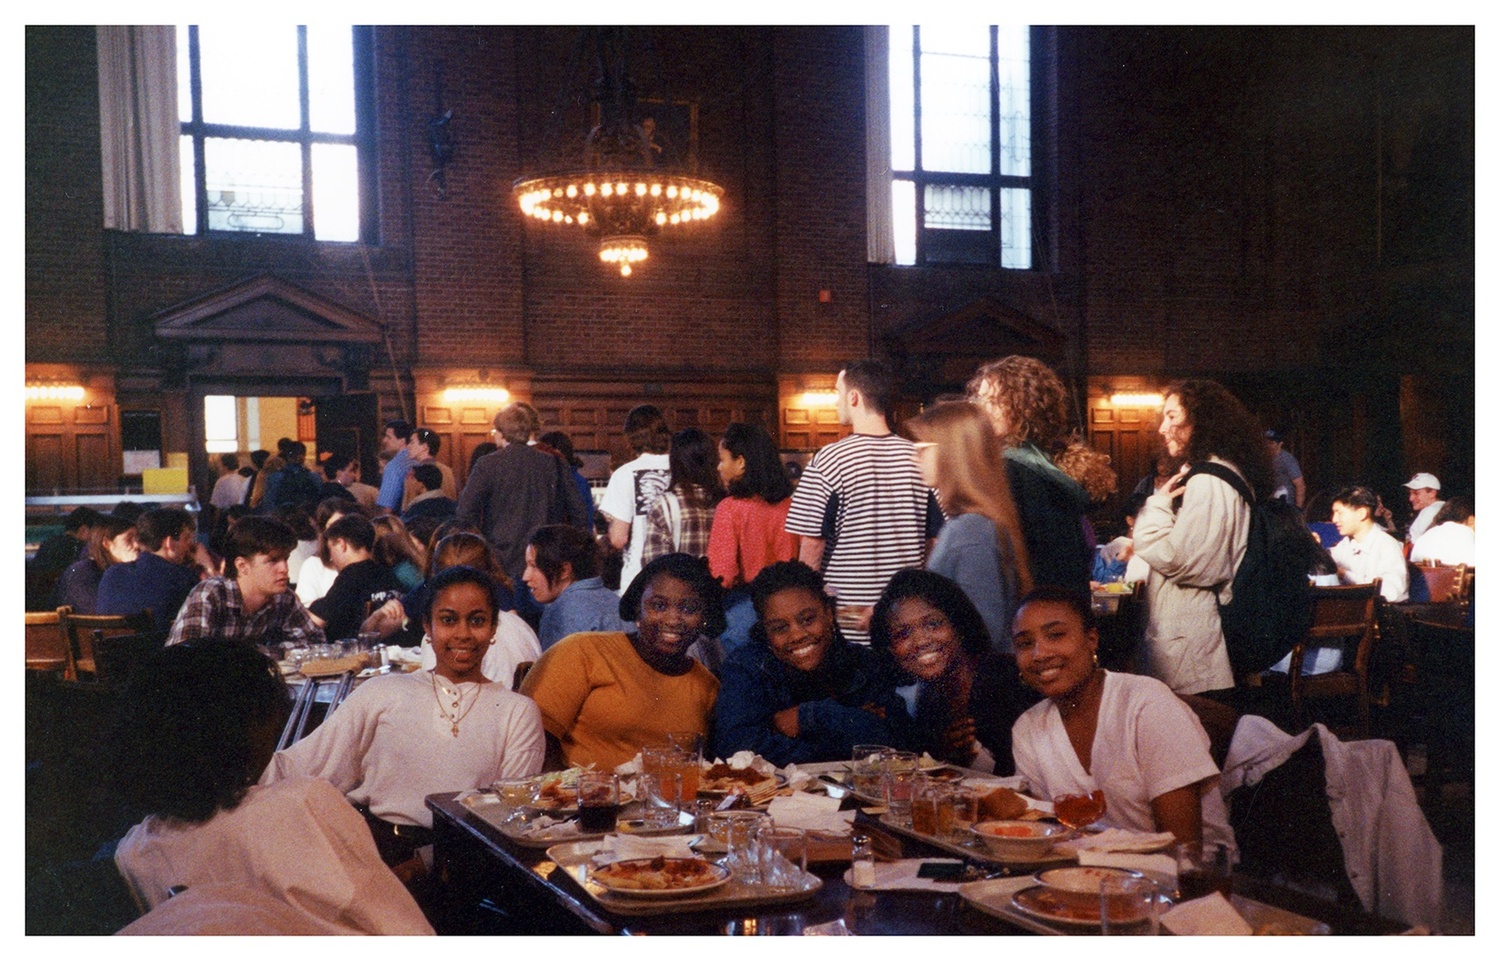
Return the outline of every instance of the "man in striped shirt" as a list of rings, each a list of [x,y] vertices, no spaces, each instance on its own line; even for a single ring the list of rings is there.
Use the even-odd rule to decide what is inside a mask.
[[[932,492],[924,485],[914,460],[915,444],[891,432],[887,419],[894,395],[894,375],[883,363],[866,360],[847,365],[840,373],[837,382],[839,421],[854,428],[851,435],[817,452],[794,493],[784,529],[801,537],[799,558],[809,566],[822,571],[830,591],[836,594],[840,624],[847,639],[868,644],[868,626],[871,609],[895,571],[922,565],[930,542],[941,526],[942,516]]]

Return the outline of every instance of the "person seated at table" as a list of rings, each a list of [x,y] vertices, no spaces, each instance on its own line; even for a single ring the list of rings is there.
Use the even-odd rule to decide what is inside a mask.
[[[444,521],[455,516],[457,501],[446,494],[444,488],[445,478],[436,463],[416,464],[410,472],[409,486],[417,492],[402,511],[401,519],[408,522],[419,516],[432,516]]]
[[[908,568],[895,574],[875,606],[871,624],[871,644],[878,651],[888,652],[902,672],[916,679],[915,716],[917,746],[944,762],[1002,775],[1014,773],[1010,733],[1015,720],[1039,698],[1020,681],[1013,654],[993,649],[984,619],[959,584],[933,571]]]
[[[257,786],[290,710],[287,688],[274,662],[250,646],[205,639],[156,651],[132,673],[123,694],[113,753],[114,778],[129,802],[148,815],[125,834],[115,850],[114,862],[143,910],[165,902],[175,886],[195,890],[224,885],[266,896],[292,910],[299,919],[324,934],[433,934],[432,929],[408,891],[382,861],[364,821],[338,790],[324,780],[302,776]]]
[[[419,614],[427,605],[428,585],[432,576],[451,567],[466,566],[481,570],[494,579],[498,604],[495,635],[480,669],[490,680],[510,687],[519,664],[535,661],[542,653],[535,632],[515,611],[508,579],[482,536],[472,531],[457,530],[435,543],[427,564],[428,579],[398,600],[389,600],[371,615],[360,628],[362,632],[374,631],[385,641],[407,647],[420,646],[422,669],[430,669],[437,665],[431,639],[423,634]]]
[[[335,640],[357,636],[371,604],[377,606],[401,594],[402,586],[391,569],[374,558],[375,532],[372,523],[362,515],[350,514],[329,525],[324,534],[331,565],[338,573],[327,594],[312,603],[308,609],[316,625],[323,629],[328,638]]]
[[[70,606],[75,615],[96,615],[99,585],[105,571],[113,565],[129,563],[137,559],[139,551],[133,519],[112,515],[103,515],[91,529],[88,545],[80,557],[66,568],[56,582],[53,594],[53,607]]]
[[[1128,496],[1122,509],[1125,533],[1099,546],[1091,577],[1091,586],[1112,582],[1131,584],[1144,582],[1149,574],[1149,566],[1134,553],[1132,534],[1136,517],[1146,501],[1146,495],[1134,493]]]
[[[135,529],[139,551],[135,561],[109,566],[99,581],[96,609],[99,614],[129,615],[148,609],[151,613],[153,629],[169,629],[188,594],[201,578],[192,566],[195,526],[192,516],[182,508],[166,507],[147,511],[137,521]]]
[[[1147,676],[1109,672],[1097,666],[1098,634],[1088,596],[1063,587],[1039,586],[1022,599],[1013,624],[1013,642],[1021,678],[1045,698],[1019,717],[1011,735],[1017,774],[1028,780],[1033,795],[1046,801],[1061,795],[1102,791],[1107,802],[1101,825],[1146,832],[1171,832],[1179,842],[1212,842],[1233,846],[1234,840],[1218,785],[1219,772],[1210,755],[1210,740],[1195,713],[1162,682]]]
[[[1413,543],[1410,559],[1413,563],[1433,562],[1449,566],[1463,564],[1472,567],[1475,563],[1475,537],[1474,506],[1471,498],[1461,495],[1449,497],[1434,518],[1432,525]]]
[[[328,780],[363,811],[387,864],[403,864],[431,839],[432,816],[424,801],[428,794],[487,787],[498,778],[532,776],[541,770],[544,752],[543,728],[536,704],[486,677],[481,667],[494,635],[498,601],[495,582],[485,571],[459,565],[441,571],[431,579],[422,621],[432,642],[436,666],[430,670],[374,677],[357,688],[311,735],[275,755],[261,780],[266,785],[294,775],[308,775]]]
[[[663,742],[670,732],[696,732],[707,736],[719,682],[712,672],[688,653],[701,638],[714,638],[724,627],[720,587],[702,560],[679,552],[661,556],[641,569],[620,600],[620,617],[636,624],[632,631],[571,634],[544,652],[523,680],[521,691],[539,704],[548,736],[548,769],[591,764],[606,770],[633,759],[643,745]]]
[[[309,605],[327,593],[339,573],[331,565],[323,532],[333,523],[347,514],[360,512],[351,500],[343,498],[327,498],[317,504],[312,517],[312,524],[317,534],[317,544],[315,550],[303,559],[294,583],[296,595],[304,605]]]
[[[1380,593],[1388,603],[1400,603],[1408,600],[1408,577],[1407,564],[1401,543],[1376,524],[1375,513],[1378,507],[1378,496],[1370,488],[1351,485],[1334,494],[1331,518],[1344,538],[1328,551],[1336,564],[1340,582],[1346,584],[1369,584],[1379,578],[1381,584]]]
[[[523,577],[533,596],[543,607],[538,636],[542,649],[546,650],[568,635],[581,632],[624,632],[630,627],[619,615],[619,596],[604,586],[599,570],[599,550],[593,536],[570,524],[543,525],[530,534],[525,553],[526,566]]]
[[[777,766],[848,759],[857,743],[910,747],[914,732],[904,703],[894,689],[894,676],[868,646],[848,643],[837,626],[833,599],[827,595],[822,575],[797,560],[764,566],[749,587],[758,619],[749,640],[725,661],[715,713],[711,745],[714,756],[727,757],[740,750],[751,750]]]
[[[427,553],[425,542],[419,541],[411,534],[402,519],[392,514],[376,516],[371,522],[377,536],[371,553],[378,562],[390,568],[404,591],[414,590],[425,578],[425,569],[427,565]]]

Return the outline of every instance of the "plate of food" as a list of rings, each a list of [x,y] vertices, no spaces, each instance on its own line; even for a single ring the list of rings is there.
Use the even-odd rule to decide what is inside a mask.
[[[614,894],[635,897],[662,898],[704,893],[728,884],[730,873],[726,868],[703,859],[658,856],[653,858],[617,861],[588,871],[588,878]]]
[[[1050,922],[1081,926],[1097,927],[1101,925],[1100,896],[1097,890],[1092,893],[1069,891],[1037,885],[1018,890],[1012,897],[1012,906],[1017,910],[1031,917]],[[1145,909],[1142,905],[1140,918],[1121,919],[1127,921],[1145,919]]]

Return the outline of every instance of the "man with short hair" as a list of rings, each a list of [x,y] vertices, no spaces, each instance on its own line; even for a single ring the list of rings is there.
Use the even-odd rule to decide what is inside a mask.
[[[1409,587],[1407,565],[1401,544],[1375,524],[1373,515],[1377,505],[1377,495],[1367,487],[1353,486],[1341,490],[1334,495],[1332,507],[1332,520],[1344,538],[1328,551],[1337,565],[1340,582],[1347,584],[1369,584],[1378,578],[1381,582],[1380,595],[1389,603],[1407,602]]]
[[[217,480],[211,494],[210,505],[217,510],[222,511],[232,506],[244,504],[253,473],[248,476],[241,473],[239,459],[235,453],[224,453],[218,458],[221,474]]]
[[[404,420],[396,419],[386,422],[381,440],[381,453],[390,457],[382,473],[377,505],[388,512],[400,512],[410,461],[407,446],[413,428]]]
[[[626,437],[636,457],[615,470],[611,476],[599,508],[608,521],[608,537],[612,546],[624,552],[618,593],[622,596],[642,567],[642,555],[647,533],[646,519],[657,499],[670,484],[670,463],[669,454],[671,433],[660,410],[652,404],[641,404],[629,411],[624,426]]]
[[[356,500],[354,494],[340,479],[353,459],[346,454],[332,453],[325,458],[322,465],[322,472],[325,478],[319,492],[318,503],[331,497],[352,501]]]
[[[348,514],[331,523],[322,533],[331,565],[339,573],[326,595],[313,601],[309,608],[312,620],[329,638],[340,639],[356,636],[367,612],[389,600],[402,598],[402,587],[391,569],[373,558],[375,532],[370,520],[358,514]]]
[[[1437,498],[1442,485],[1435,475],[1425,472],[1420,472],[1404,485],[1408,490],[1409,501],[1413,512],[1413,518],[1406,534],[1406,542],[1412,543],[1428,530],[1437,514],[1442,508],[1445,502]]]
[[[287,525],[273,518],[251,515],[239,519],[228,531],[224,543],[224,576],[207,578],[192,589],[173,623],[167,644],[174,644],[207,638],[268,644],[290,641],[301,646],[323,642],[324,635],[295,595],[289,591],[287,558],[298,542],[295,534]]]
[[[316,503],[319,498],[321,483],[305,465],[307,446],[299,441],[289,441],[285,448],[285,466],[268,477],[262,511],[270,512],[286,507],[305,507]]]
[[[528,535],[538,527],[553,522],[582,527],[587,516],[577,490],[558,458],[529,447],[529,420],[516,404],[510,404],[498,412],[494,420],[499,449],[476,460],[456,507],[456,518],[483,531],[496,559],[515,583],[521,613],[540,617],[540,611],[524,588],[525,552]]]
[[[136,521],[136,537],[140,551],[134,561],[113,565],[104,571],[99,584],[96,607],[97,614],[124,615],[150,610],[154,629],[170,628],[188,594],[200,581],[193,567],[195,523],[190,513],[180,508],[168,507],[148,510]]]
[[[854,642],[868,643],[869,614],[894,572],[922,565],[930,542],[943,521],[932,491],[924,485],[915,460],[915,444],[891,431],[887,420],[894,400],[895,379],[888,367],[879,361],[866,360],[848,364],[837,377],[839,422],[852,427],[854,433],[817,451],[794,493],[785,526],[787,533],[800,535],[799,560],[823,573],[828,586],[835,594],[844,635]]]
[[[1289,451],[1285,450],[1283,434],[1276,429],[1270,429],[1264,432],[1272,460],[1273,485],[1272,498],[1279,497],[1299,508],[1304,506],[1306,486],[1299,463]]]
[[[27,610],[36,611],[48,610],[55,585],[63,572],[80,558],[89,541],[92,529],[103,519],[98,512],[86,506],[80,506],[71,511],[64,520],[64,529],[42,541],[35,555],[27,565]]]
[[[435,459],[441,448],[441,436],[427,428],[415,428],[407,441],[407,451],[410,463],[413,467],[420,464],[429,464],[435,466],[442,474],[441,490],[444,496],[456,499],[459,495],[452,470],[445,464]],[[416,483],[409,473],[403,488],[402,510],[404,511],[416,497],[423,493],[423,487]]]
[[[442,489],[444,477],[435,464],[419,464],[412,467],[408,482],[417,484],[422,492],[410,501],[400,517],[407,526],[417,517],[432,517],[439,521],[448,520],[456,515],[456,503],[454,499],[445,495]]]

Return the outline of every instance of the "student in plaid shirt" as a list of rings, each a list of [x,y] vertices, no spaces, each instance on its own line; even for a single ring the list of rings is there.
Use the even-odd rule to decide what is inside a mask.
[[[707,434],[696,428],[689,428],[673,434],[669,457],[671,482],[648,512],[646,541],[642,553],[643,564],[669,553],[681,552],[700,558],[706,555],[712,521],[717,503],[723,496],[723,485],[717,467],[717,445]]]
[[[171,645],[202,638],[255,642],[290,641],[303,645],[324,642],[324,632],[316,626],[298,598],[289,589],[287,558],[298,541],[290,527],[269,517],[247,516],[236,522],[225,539],[225,576],[205,579],[190,592],[173,625],[167,643]]]

